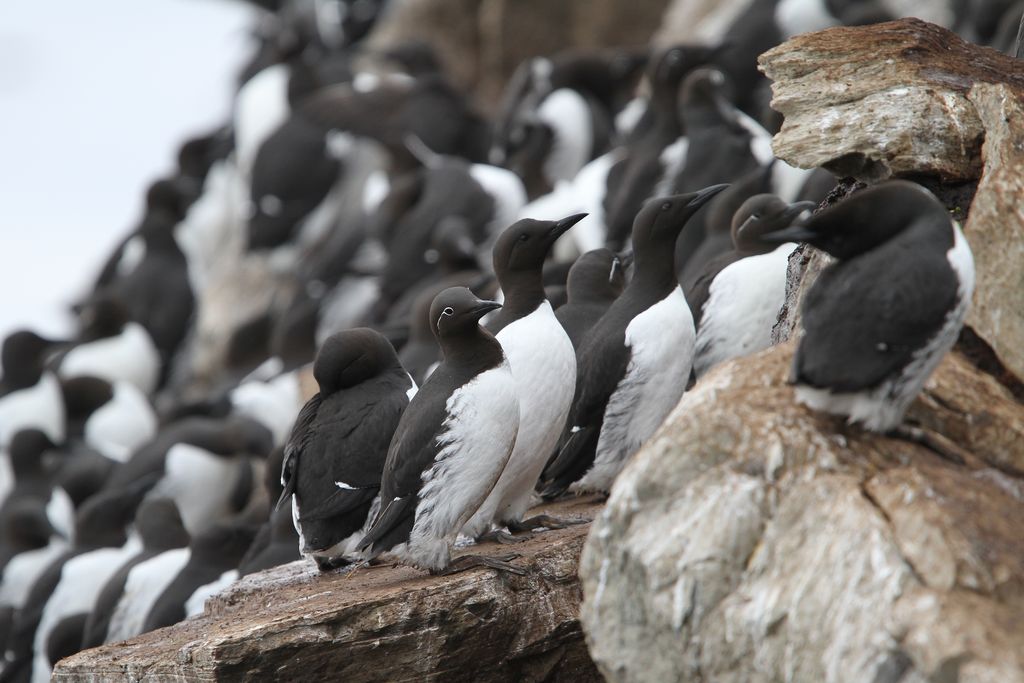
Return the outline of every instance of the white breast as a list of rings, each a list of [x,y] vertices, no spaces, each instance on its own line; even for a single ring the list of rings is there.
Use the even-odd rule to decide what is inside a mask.
[[[529,504],[534,487],[563,430],[574,392],[576,377],[576,357],[571,341],[556,318],[549,302],[544,300],[534,312],[504,327],[497,335],[510,365],[519,401],[519,427],[513,452],[497,484],[463,530],[466,535],[475,537],[489,530],[490,523],[521,519]]]
[[[234,127],[236,155],[240,166],[247,174],[261,145],[272,132],[284,122],[290,109],[287,98],[287,90],[290,70],[286,65],[276,64],[265,68],[247,81],[239,90],[235,99]]]
[[[469,171],[470,175],[489,194],[495,199],[495,207],[494,216],[488,225],[488,231],[492,234],[496,234],[504,229],[514,222],[519,212],[527,203],[527,194],[521,179],[514,172],[495,166],[484,164],[471,164]]]
[[[186,616],[190,617],[203,613],[206,600],[220,592],[229,586],[238,579],[238,571],[234,569],[225,572],[217,579],[214,581],[199,587],[188,599],[185,604]]]
[[[42,548],[20,553],[12,558],[4,568],[2,580],[0,584],[0,606],[9,606],[19,609],[24,606],[31,588],[42,573],[57,557],[68,549],[68,543],[62,540],[53,539],[48,545]]]
[[[82,376],[94,376],[112,383],[126,381],[133,384],[146,395],[152,394],[158,382],[160,367],[160,356],[147,331],[139,323],[129,322],[118,335],[83,344],[72,349],[62,360],[58,372],[61,377],[67,379]]]
[[[75,510],[73,502],[67,492],[61,486],[54,486],[50,494],[50,498],[45,508],[46,516],[54,530],[70,541],[74,543],[75,517]]]
[[[62,443],[65,435],[65,415],[63,398],[58,381],[51,372],[44,372],[39,381],[34,386],[9,393],[0,399],[0,448],[7,448],[15,433],[23,429],[34,428],[44,432],[54,443]]]
[[[110,620],[105,643],[109,643],[127,639],[142,633],[147,616],[160,596],[187,563],[191,554],[188,548],[168,550],[140,563],[130,570],[126,579],[122,595],[115,608]]]
[[[822,30],[839,24],[838,20],[828,12],[822,0],[780,0],[775,11],[775,19],[784,41],[795,35]]]
[[[788,242],[767,254],[747,257],[727,266],[715,277],[704,305],[700,328],[697,333],[694,369],[698,378],[719,363],[763,350],[771,345],[771,332],[785,299],[785,287],[788,258],[797,245]]]
[[[558,180],[572,180],[590,158],[593,141],[593,124],[588,103],[577,91],[565,87],[554,91],[546,97],[539,107],[537,113],[538,118],[552,128],[554,134],[552,148],[543,166],[545,175],[550,182]]]
[[[169,448],[166,456],[164,476],[150,495],[170,497],[175,501],[180,512],[183,524],[191,536],[201,533],[214,523],[232,514],[231,497],[240,474],[241,457],[222,457],[190,444],[180,443]]]
[[[505,467],[514,445],[519,425],[519,407],[514,380],[508,362],[482,373],[452,394],[445,405],[448,416],[438,441],[441,447],[433,465],[423,473],[416,516],[409,543],[395,549],[396,554],[403,555],[417,567],[440,568],[448,564],[451,545],[463,525],[479,507],[494,486]]]
[[[88,614],[93,610],[99,593],[112,575],[133,555],[141,549],[137,538],[132,538],[122,548],[104,548],[79,555],[67,561],[62,568],[60,580],[43,609],[41,619],[34,637],[32,679],[33,683],[44,683],[50,679],[51,669],[46,653],[46,646],[50,633],[64,618],[80,614]]]
[[[248,191],[235,164],[229,161],[218,161],[211,168],[204,182],[203,193],[188,210],[185,219],[176,225],[174,231],[175,241],[186,256],[190,282],[194,292],[203,292],[215,270],[233,266],[242,251],[244,239],[244,222],[241,218],[243,207],[248,205]]]
[[[103,455],[118,462],[125,462],[136,449],[155,435],[157,427],[157,418],[147,399],[135,385],[122,381],[113,384],[113,397],[90,416],[85,426],[84,433],[86,443]]]
[[[301,392],[297,373],[289,372],[278,376],[265,382],[259,381],[251,381],[242,384],[231,392],[230,399],[235,412],[255,419],[272,431],[276,445],[282,445],[287,439],[294,421],[302,407]]]
[[[630,456],[654,433],[678,402],[689,379],[693,358],[695,335],[692,316],[681,289],[677,286],[668,296],[634,318],[625,330],[625,343],[631,354],[626,374],[610,398],[599,437],[594,465],[586,475],[573,486],[574,490],[608,490]]]
[[[654,196],[664,196],[672,193],[674,180],[683,168],[686,161],[688,149],[688,138],[681,137],[663,149],[659,158],[662,168],[661,178],[654,189]]]

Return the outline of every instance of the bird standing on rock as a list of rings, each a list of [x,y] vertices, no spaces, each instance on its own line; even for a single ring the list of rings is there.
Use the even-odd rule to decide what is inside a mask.
[[[608,491],[627,460],[655,431],[683,394],[691,371],[695,334],[692,316],[675,274],[674,245],[689,218],[728,185],[716,185],[697,192],[649,200],[635,219],[632,234],[636,272],[624,291],[594,328],[577,353],[577,385],[560,450],[543,472],[544,496],[558,495],[571,487],[579,491]]]
[[[762,236],[762,240],[777,242],[799,241],[809,243],[839,260],[823,271],[808,293],[802,308],[802,330],[789,381],[796,385],[796,399],[818,411],[842,415],[872,431],[887,432],[898,428],[906,411],[946,352],[953,346],[964,321],[975,284],[972,252],[961,230],[934,195],[910,181],[891,181],[865,190],[813,216],[807,223]]]
[[[321,390],[303,406],[286,446],[281,473],[283,489],[279,503],[291,501],[294,525],[299,535],[301,552],[314,558],[322,571],[343,564],[365,532],[368,520],[372,520],[380,505],[380,483],[390,443],[401,416],[415,390],[411,377],[402,367],[392,346],[379,332],[366,328],[358,328],[337,333],[326,340],[315,361],[313,372]]]
[[[488,531],[492,524],[507,525],[512,531],[529,529],[535,524],[547,526],[560,524],[544,516],[524,521],[523,517],[530,504],[538,478],[563,429],[576,382],[576,359],[572,343],[555,316],[544,290],[542,269],[547,256],[556,240],[587,215],[575,214],[557,221],[519,220],[503,232],[494,247],[493,263],[505,300],[502,308],[485,327],[495,335],[510,364],[519,400],[519,429],[509,461],[494,488],[463,530],[466,535],[476,538]]]
[[[431,324],[442,348],[444,359],[410,403],[400,421],[389,450],[381,486],[381,510],[356,550],[366,550],[372,559],[385,551],[407,564],[436,573],[450,572],[478,564],[518,573],[523,571],[496,558],[463,555],[455,565],[451,563],[451,548],[460,530],[487,497],[509,460],[519,427],[519,406],[515,381],[499,342],[477,322],[485,314],[500,307],[499,303],[477,299],[467,288],[449,288],[436,297],[430,311]]]
[[[735,212],[732,228],[734,249],[710,261],[686,293],[698,328],[693,370],[698,378],[721,362],[760,351],[770,346],[772,329],[785,300],[786,278],[789,256],[796,247],[793,243],[778,244],[761,242],[761,235],[790,226],[803,212],[816,208],[813,202],[786,203],[774,195],[762,194],[750,198]]]

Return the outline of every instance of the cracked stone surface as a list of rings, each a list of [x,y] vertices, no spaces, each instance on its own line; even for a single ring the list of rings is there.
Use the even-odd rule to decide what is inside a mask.
[[[580,616],[594,660],[608,681],[901,681],[1024,681],[1024,540],[1019,525],[1024,512],[1024,408],[1008,390],[955,353],[945,358],[909,415],[928,429],[936,429],[972,456],[966,464],[956,464],[915,443],[869,434],[798,405],[785,381],[794,346],[790,343],[718,367],[687,394],[659,432],[623,472],[587,540],[580,567],[585,597]]]
[[[475,569],[437,578],[409,568],[385,566],[363,568],[352,573],[318,574],[311,561],[299,561],[250,576],[208,600],[203,615],[128,641],[84,651],[57,663],[54,681],[192,680],[403,681],[601,681],[587,653],[577,617],[581,595],[577,572],[578,559],[589,524],[538,533],[531,539],[514,545],[488,544],[459,551],[493,555],[520,554],[512,563],[529,570],[525,576],[502,574],[489,569]],[[592,518],[600,508],[592,497],[574,499],[542,508],[543,512],[565,518]]]
[[[1024,75],[1017,61],[992,49],[969,44],[941,26],[910,18],[871,26],[839,27],[797,36],[760,56],[760,68],[772,81],[772,106],[786,118],[773,143],[774,154],[792,165],[804,168],[823,166],[840,177],[849,176],[869,182],[907,174],[931,174],[950,180],[978,179],[982,170],[980,150],[984,133],[982,122],[968,94],[974,83],[1004,83],[1015,92],[1024,94]]]

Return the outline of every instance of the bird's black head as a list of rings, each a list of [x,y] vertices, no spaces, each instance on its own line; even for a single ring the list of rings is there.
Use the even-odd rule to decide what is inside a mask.
[[[14,434],[9,446],[10,461],[15,480],[42,474],[44,469],[43,462],[43,455],[48,451],[55,449],[56,445],[41,430],[33,429],[23,429]]]
[[[161,179],[151,183],[146,192],[146,206],[147,212],[160,212],[166,214],[177,222],[183,219],[187,210],[186,199],[183,195],[179,186],[176,182],[170,179]]]
[[[127,537],[127,528],[133,522],[136,511],[147,492],[163,474],[153,473],[132,482],[126,486],[101,490],[83,502],[76,512],[74,541],[76,545],[82,548],[115,547],[123,545]]]
[[[123,328],[131,319],[130,312],[121,298],[108,292],[98,294],[83,304],[79,313],[80,337],[81,341],[86,342],[118,335],[122,332]]]
[[[433,230],[431,241],[431,247],[425,255],[425,259],[429,262],[438,264],[444,272],[451,273],[463,270],[476,270],[479,266],[477,259],[477,246],[472,237],[469,221],[465,217],[457,215],[450,215],[441,219]]]
[[[933,194],[918,184],[903,180],[892,180],[856,193],[841,202],[814,215],[802,225],[796,225],[760,236],[762,241],[777,244],[788,242],[805,242],[839,259],[851,258],[878,246],[920,221],[934,221],[937,226],[949,225],[950,218],[945,208]]]
[[[763,242],[760,236],[784,229],[794,224],[805,211],[813,211],[816,207],[816,203],[807,201],[788,204],[774,194],[758,194],[747,199],[739,208],[733,216],[731,234],[734,247],[737,251],[745,253],[766,253],[776,247],[777,243]]]
[[[712,47],[691,45],[676,45],[666,49],[655,59],[649,62],[647,76],[652,88],[653,97],[662,97],[674,101],[679,85],[684,77],[694,69],[710,62],[722,51],[723,46]]]
[[[31,550],[45,547],[53,536],[64,535],[54,527],[46,512],[46,504],[38,498],[32,497],[23,497],[11,501],[7,506],[4,526],[5,538],[10,545],[19,551]]]
[[[653,198],[647,201],[634,220],[632,234],[633,246],[636,257],[638,268],[643,269],[642,261],[666,249],[671,256],[676,241],[688,221],[697,211],[729,185],[723,184],[708,187],[696,192]]]
[[[113,398],[113,389],[111,384],[107,381],[97,377],[84,375],[66,379],[61,381],[61,388],[64,400],[67,419],[69,425],[85,420],[96,410],[107,403]]]
[[[716,126],[725,126],[737,131],[744,131],[738,115],[738,111],[733,104],[734,90],[731,82],[723,72],[715,68],[704,67],[695,70],[686,77],[680,90],[679,99],[679,114],[687,131],[697,135],[702,130]]]
[[[625,272],[618,256],[608,249],[600,248],[585,253],[578,258],[569,271],[567,285],[569,302],[593,300],[594,299],[607,300],[616,298],[623,290],[625,283]]]
[[[540,275],[544,262],[556,240],[588,214],[582,213],[572,215],[557,221],[545,221],[530,219],[523,219],[513,224],[501,234],[495,244],[493,252],[493,265],[499,281],[503,288],[507,288],[507,278],[515,273],[522,272],[534,273]]]
[[[547,177],[544,167],[555,142],[555,135],[551,126],[535,117],[530,116],[514,123],[508,134],[504,156],[504,166],[515,173],[522,179],[529,198],[535,198],[552,191],[551,179]]]
[[[430,320],[431,328],[435,336],[444,347],[446,340],[477,334],[481,332],[479,321],[485,314],[502,306],[497,302],[479,299],[466,287],[453,287],[444,290],[434,298],[430,308]]]
[[[313,373],[324,395],[343,389],[351,388],[388,370],[399,366],[397,355],[389,341],[377,331],[367,328],[356,328],[342,331],[330,336],[324,343],[317,355],[314,365]]]
[[[189,543],[189,536],[183,525],[177,506],[172,499],[163,497],[151,497],[146,499],[140,504],[136,513],[134,523],[146,550],[166,550],[186,547]]]
[[[0,365],[2,365],[4,383],[14,388],[25,388],[36,383],[44,367],[47,356],[65,343],[45,338],[29,330],[18,330],[8,335],[4,340],[0,354]]]
[[[223,434],[226,450],[220,451],[225,454],[242,454],[257,457],[267,457],[273,448],[273,436],[269,429],[259,422],[246,416],[232,415],[225,419],[223,423]]]

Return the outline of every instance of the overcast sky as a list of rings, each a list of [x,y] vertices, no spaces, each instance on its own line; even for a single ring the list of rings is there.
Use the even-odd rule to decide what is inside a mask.
[[[236,0],[48,0],[31,2],[5,1],[0,8],[0,338],[15,327],[29,326],[53,335],[68,331],[65,307],[94,276],[110,249],[138,218],[147,184],[172,168],[178,143],[190,134],[206,131],[221,123],[228,115],[234,75],[246,52],[251,11]]]

